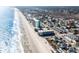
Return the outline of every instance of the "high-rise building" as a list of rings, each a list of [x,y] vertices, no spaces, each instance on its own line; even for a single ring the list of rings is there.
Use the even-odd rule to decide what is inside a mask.
[[[41,21],[35,18],[33,18],[33,24],[35,28],[36,29],[40,29],[41,27]]]

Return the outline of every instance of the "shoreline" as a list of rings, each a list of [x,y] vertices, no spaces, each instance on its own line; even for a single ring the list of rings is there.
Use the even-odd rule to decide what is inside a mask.
[[[12,47],[10,49],[10,54],[11,52],[14,53],[24,53],[24,52],[21,42],[21,36],[22,34],[20,29],[18,16],[16,13],[17,13],[15,9],[14,10],[15,13],[14,14],[13,27],[12,29],[14,34],[11,40],[11,43]]]

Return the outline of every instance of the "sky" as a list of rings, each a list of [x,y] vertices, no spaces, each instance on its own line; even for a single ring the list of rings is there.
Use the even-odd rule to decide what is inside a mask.
[[[79,1],[77,0],[0,0],[0,6],[79,6]]]

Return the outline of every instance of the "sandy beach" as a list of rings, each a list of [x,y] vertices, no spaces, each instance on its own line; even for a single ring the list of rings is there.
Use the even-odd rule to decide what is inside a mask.
[[[23,47],[25,53],[28,53],[37,52],[35,48],[33,48],[33,44],[29,39],[29,35],[28,37],[29,33],[24,29],[27,29],[26,25],[26,21],[22,20],[18,12],[19,23],[21,23],[19,25],[21,33],[22,34],[20,38],[21,38],[22,47]],[[30,36],[30,38],[31,38],[31,37]]]

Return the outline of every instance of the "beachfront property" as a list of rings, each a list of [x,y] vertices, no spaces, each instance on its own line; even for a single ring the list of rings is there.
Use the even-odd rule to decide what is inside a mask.
[[[0,52],[3,53],[79,53],[79,9],[78,5],[77,7],[75,6],[76,7],[70,6],[48,6],[50,7],[46,6],[17,6],[13,7],[0,7]]]

